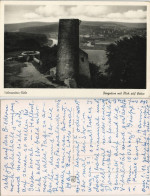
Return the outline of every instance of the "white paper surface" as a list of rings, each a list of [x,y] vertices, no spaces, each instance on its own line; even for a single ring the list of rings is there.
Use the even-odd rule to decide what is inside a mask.
[[[1,120],[1,195],[85,195],[116,194],[146,194],[150,193],[150,173],[149,152],[150,128],[150,100],[142,99],[106,99],[76,100],[71,100],[6,100],[2,101]]]
[[[78,98],[135,98],[150,98],[150,80],[149,82],[150,74],[150,35],[150,4],[148,1],[142,2],[126,1],[128,2],[122,1],[65,1],[12,1],[1,1],[0,14],[0,32],[1,36],[0,41],[0,48],[2,55],[0,55],[0,60],[1,64],[0,69],[0,95],[4,98],[8,99],[9,98],[17,99],[20,98],[24,99],[25,98],[31,99],[38,98],[40,99],[45,98],[73,98],[71,99]],[[147,8],[146,14],[147,18],[146,21],[147,25],[146,29],[147,33],[147,41],[146,58],[147,56],[146,63],[146,89],[135,89],[131,88],[127,89],[113,88],[97,88],[99,89],[93,88],[86,89],[80,88],[75,89],[71,88],[64,89],[60,88],[17,88],[19,87],[13,88],[4,88],[4,72],[5,74],[4,65],[4,36],[5,6],[16,6],[16,11],[18,10],[17,6],[23,6],[21,5],[28,6],[49,6],[52,11],[54,6],[83,6],[87,5],[90,6],[101,6],[99,5],[106,6],[122,6],[131,7],[131,12],[130,14],[132,19],[132,6],[139,6],[139,11],[141,6],[146,6]],[[109,19],[115,21],[116,19],[115,15]],[[75,17],[80,19],[80,15],[76,13]],[[98,14],[95,21],[99,21],[100,19]],[[61,15],[61,18],[66,18],[66,16]],[[29,71],[29,77],[33,77]],[[142,81],[142,77],[139,77],[139,80]],[[131,22],[130,17],[129,17],[128,21]],[[20,17],[24,14],[21,12]],[[49,19],[48,22],[52,22]],[[118,13],[121,14],[119,11],[118,9]],[[92,7],[88,9],[93,9]],[[83,17],[85,14],[83,12]],[[139,55],[141,54],[137,54],[137,56]],[[60,12],[61,14],[61,9]],[[136,13],[135,18],[136,18]]]

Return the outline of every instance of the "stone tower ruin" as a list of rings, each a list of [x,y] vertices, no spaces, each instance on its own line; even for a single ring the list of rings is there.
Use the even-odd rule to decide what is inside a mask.
[[[57,80],[60,81],[64,82],[66,79],[70,79],[76,82],[77,80],[79,69],[79,23],[80,23],[79,19],[60,19],[59,24],[58,44],[57,62],[56,73]]]

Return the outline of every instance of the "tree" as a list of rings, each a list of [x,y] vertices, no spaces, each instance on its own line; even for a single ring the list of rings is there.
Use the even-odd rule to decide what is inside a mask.
[[[99,68],[96,64],[92,63],[89,63],[91,78],[92,84],[92,88],[107,88],[108,86],[108,80],[107,76],[103,75],[103,73],[101,73]]]
[[[146,37],[134,36],[130,38],[125,38],[114,43],[109,45],[106,50],[106,53],[108,60],[106,64],[109,65],[107,72],[109,76],[109,88],[123,88],[142,89],[146,88]]]
[[[47,39],[46,35],[40,34],[25,33],[19,32],[5,32],[4,37],[4,47],[5,53],[10,52],[18,51],[29,50],[39,50],[41,47],[42,46],[47,43]]]
[[[42,62],[42,66],[40,70],[43,74],[44,73],[50,70],[50,68],[56,67],[57,61],[57,46],[55,45],[52,47],[45,46],[40,49],[40,58]]]

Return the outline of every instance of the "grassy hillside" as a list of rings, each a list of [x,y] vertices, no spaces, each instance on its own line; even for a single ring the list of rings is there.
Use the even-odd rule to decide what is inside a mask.
[[[24,23],[17,23],[9,24],[5,24],[5,32],[13,32],[18,31],[22,28],[32,27],[37,26],[44,26],[50,23],[44,22],[26,22]]]
[[[46,33],[54,32],[58,32],[58,23],[55,23],[53,24],[41,26],[34,26],[30,27],[20,28],[20,32],[37,33],[36,32],[44,34],[43,33],[47,34]]]
[[[21,23],[9,24],[5,24],[5,32],[22,31],[20,32],[41,33],[46,33],[51,31],[52,32],[57,32],[58,30],[58,23],[35,22],[29,22],[27,23]],[[146,23],[130,23],[112,22],[107,22],[89,21],[82,21],[80,27],[81,30],[86,31],[89,27],[94,28],[101,26],[101,27],[110,28],[116,27],[123,28],[144,28],[145,30],[146,26]]]
[[[111,27],[118,27],[122,28],[120,27],[125,28],[146,28],[146,23],[133,23],[117,22],[105,22],[93,21],[95,22],[91,21],[93,22],[89,21],[84,21],[81,23],[81,27],[82,25],[85,26],[83,25],[88,26],[96,26]]]

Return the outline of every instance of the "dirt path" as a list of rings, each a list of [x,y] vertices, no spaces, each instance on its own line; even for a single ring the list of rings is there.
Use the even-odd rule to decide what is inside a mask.
[[[42,74],[35,68],[31,62],[26,62],[26,67],[23,67],[21,72],[18,76],[22,81],[23,86],[21,87],[27,88],[32,87],[36,87],[40,86],[45,87],[43,86],[47,87],[51,87],[55,88],[57,86],[55,85],[51,82]]]
[[[16,61],[12,61],[14,62],[5,62],[5,77],[4,75],[5,83],[5,88],[58,88],[58,84],[54,84],[46,78],[46,76],[40,73],[31,62],[27,62],[23,63]]]

